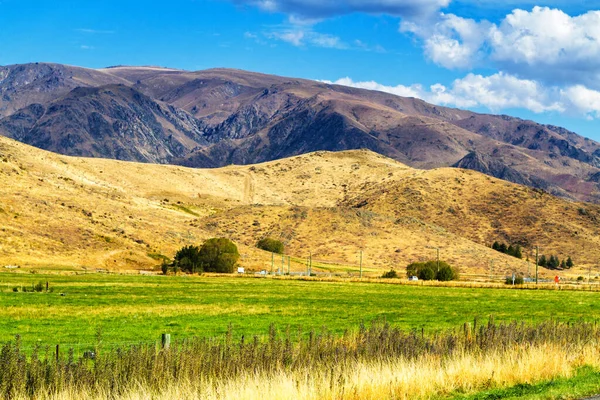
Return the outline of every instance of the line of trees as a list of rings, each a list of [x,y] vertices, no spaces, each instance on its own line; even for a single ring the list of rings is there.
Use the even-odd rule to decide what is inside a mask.
[[[517,244],[517,245],[507,244],[496,241],[492,244],[492,249],[505,254],[521,259],[522,257],[522,253],[521,246]]]
[[[549,257],[545,255],[541,255],[538,260],[538,265],[544,267],[551,269],[559,269],[557,268],[565,269],[569,269],[573,267],[574,263],[570,256],[569,256],[561,261],[557,256],[553,255]]]

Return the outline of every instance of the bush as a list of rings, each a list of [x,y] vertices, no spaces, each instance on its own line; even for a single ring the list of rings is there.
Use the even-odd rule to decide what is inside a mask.
[[[381,277],[381,278],[388,279],[398,278],[398,275],[396,271],[392,268],[391,270],[384,273]]]
[[[38,292],[42,292],[44,289],[44,284],[41,282],[39,282],[33,286],[33,291]]]
[[[578,276],[577,279],[578,282],[584,281],[584,277],[582,276]]]
[[[213,238],[206,241],[200,249],[199,253],[200,263],[204,271],[208,272],[227,273],[233,273],[235,264],[236,264],[239,258],[239,253],[236,245],[230,240],[226,238]]]
[[[167,263],[164,259],[161,265],[161,270],[163,274],[163,275],[167,275],[169,267],[168,261]]]
[[[19,288],[17,287],[13,287],[12,290],[14,292],[18,292],[19,290]]]
[[[521,276],[515,276],[514,284],[516,285],[520,285],[524,283],[524,278]],[[508,276],[510,277],[506,277],[505,284],[511,285],[513,284],[513,280],[512,276]]]
[[[260,239],[256,245],[257,248],[270,252],[280,254],[284,254],[284,245],[281,241],[267,237],[267,238]]]

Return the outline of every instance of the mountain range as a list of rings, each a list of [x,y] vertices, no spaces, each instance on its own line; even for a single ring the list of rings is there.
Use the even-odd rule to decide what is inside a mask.
[[[490,115],[432,105],[418,99],[399,97],[386,93],[328,84],[317,81],[276,76],[230,69],[214,69],[194,72],[156,67],[134,67],[118,66],[96,70],[57,64],[34,63],[0,67],[0,134],[43,149],[67,155],[211,168],[235,164],[253,164],[322,150],[333,151],[368,149],[412,167],[424,169],[455,167],[474,170],[505,180],[543,190],[552,194],[579,201],[600,202],[600,144],[562,128],[502,115]]]

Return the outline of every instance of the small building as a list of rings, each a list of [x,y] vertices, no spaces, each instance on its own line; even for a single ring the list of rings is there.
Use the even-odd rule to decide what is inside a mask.
[[[410,281],[417,281],[419,280],[417,276],[411,276],[407,279]]]

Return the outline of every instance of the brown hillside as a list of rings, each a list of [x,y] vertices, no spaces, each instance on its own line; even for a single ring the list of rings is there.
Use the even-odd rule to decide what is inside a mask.
[[[596,244],[598,207],[578,205],[473,172],[451,169],[428,171],[416,170],[369,151],[354,151],[338,153],[319,152],[258,165],[202,170],[181,167],[62,156],[36,149],[9,139],[0,138],[0,265],[19,264],[32,267],[133,269],[157,267],[159,254],[170,256],[183,244],[197,244],[211,236],[231,236],[240,246],[243,265],[255,269],[270,267],[271,256],[253,247],[257,240],[267,235],[284,239],[290,255],[296,256],[291,269],[304,270],[303,260],[310,252],[315,260],[347,265],[330,267],[337,271],[356,270],[360,248],[364,250],[364,267],[370,274],[378,274],[391,267],[402,268],[409,262],[433,258],[438,247],[443,258],[461,267],[464,273],[488,274],[489,260],[495,259],[495,273],[527,270],[527,262],[497,253],[486,246],[490,240],[505,238],[535,242],[561,256],[567,255],[557,250],[561,242],[578,263],[593,262],[592,250]],[[549,233],[532,236],[538,226],[563,234],[560,240]],[[534,219],[526,230],[520,231],[524,217]],[[584,207],[584,216],[577,210]]]

